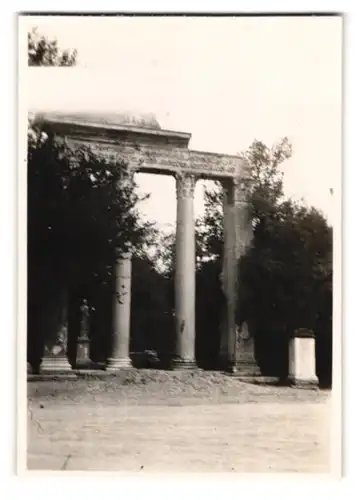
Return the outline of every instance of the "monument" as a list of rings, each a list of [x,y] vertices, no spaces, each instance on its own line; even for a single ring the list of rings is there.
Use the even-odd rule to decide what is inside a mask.
[[[290,338],[289,347],[289,380],[293,385],[300,386],[317,386],[319,381],[316,372],[315,338],[314,332],[305,328],[301,328],[296,330]]]
[[[80,334],[77,340],[76,367],[83,367],[87,368],[91,365],[91,361],[89,355],[89,345],[90,341],[89,336],[89,308],[86,299],[83,299],[80,309],[81,318],[80,323]]]
[[[248,351],[254,348],[251,342],[246,343],[246,363],[241,367],[241,355],[236,338],[236,305],[238,280],[238,262],[251,241],[252,229],[246,197],[248,176],[247,165],[240,157],[193,150],[189,149],[190,133],[162,129],[152,114],[145,115],[97,113],[37,113],[35,120],[51,131],[55,138],[65,138],[71,146],[89,145],[101,156],[121,162],[125,160],[134,172],[141,172],[173,175],[176,180],[177,211],[176,236],[175,311],[176,335],[176,351],[173,357],[173,367],[179,369],[196,367],[195,354],[195,250],[194,191],[197,179],[213,179],[221,181],[224,188],[224,249],[222,287],[227,302],[222,326],[219,360],[224,368],[231,369],[236,365],[245,374],[258,372],[253,354]],[[116,270],[116,289],[113,295],[121,294],[121,300],[113,300],[113,322],[114,342],[111,355],[107,362],[107,370],[112,371],[131,366],[129,354],[131,294],[131,254],[127,253],[119,260]]]

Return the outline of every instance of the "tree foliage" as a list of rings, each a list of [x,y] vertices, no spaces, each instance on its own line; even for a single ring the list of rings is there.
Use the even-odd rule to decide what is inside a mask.
[[[240,285],[238,322],[247,320],[255,337],[258,362],[265,373],[280,375],[286,375],[288,335],[296,328],[305,327],[313,329],[317,337],[318,369],[328,383],[331,377],[332,311],[332,230],[319,210],[285,198],[283,188],[283,175],[280,169],[283,162],[291,156],[291,146],[287,138],[270,148],[256,140],[242,156],[248,162],[250,181],[248,193],[253,227],[253,240],[250,248],[239,264],[239,281]],[[218,183],[214,188],[205,192],[205,214],[197,223],[199,240],[202,251],[202,273],[206,274],[208,267],[208,281],[214,283],[209,258],[221,268],[223,240],[222,187]],[[208,311],[212,305],[207,304]]]
[[[246,312],[248,320],[252,325],[257,339],[259,361],[265,370],[275,371],[279,375],[287,375],[287,344],[289,335],[298,328],[308,328],[314,331],[318,340],[318,348],[322,342],[322,347],[318,352],[318,370],[328,380],[330,376],[331,367],[332,311],[332,231],[323,216],[315,209],[297,205],[288,201],[280,204],[276,212],[264,216],[254,231],[254,241],[250,250],[240,263],[240,277],[244,293],[242,299],[241,309]],[[272,360],[268,354],[273,349]]]
[[[254,227],[266,216],[271,212],[276,211],[279,203],[284,198],[283,187],[283,174],[279,167],[287,159],[291,157],[292,147],[286,137],[269,148],[261,141],[255,140],[247,150],[239,156],[246,161],[249,167],[248,199],[251,209],[251,215]],[[216,259],[222,257],[223,245],[223,215],[222,211],[223,195],[223,188],[221,182],[217,181],[212,188],[205,189],[204,202],[204,215],[196,221],[197,236],[201,259]]]
[[[109,284],[113,278],[114,263],[119,256],[130,249],[135,252],[148,236],[151,229],[150,225],[140,222],[137,206],[139,199],[135,191],[135,181],[126,163],[107,157],[101,157],[89,147],[75,147],[62,140],[53,138],[50,130],[45,130],[35,124],[30,124],[28,134],[28,265],[29,329],[36,332],[44,329],[39,324],[42,320],[47,303],[57,303],[63,289],[84,297],[95,287]]]
[[[36,27],[30,32],[28,34],[28,66],[55,66],[68,67],[76,65],[77,51],[75,50],[62,50],[58,47],[58,43],[56,39],[50,40],[43,35],[39,34]]]
[[[113,258],[131,247],[138,247],[144,237],[149,226],[141,223],[137,209],[139,198],[135,192],[135,183],[132,174],[125,163],[108,157],[100,157],[89,146],[73,147],[63,140],[55,141],[42,130],[37,132],[38,139],[34,141],[34,129],[30,129],[29,135],[33,139],[29,141],[28,156],[29,210],[30,235],[37,246],[42,263],[47,258],[58,261],[62,277],[67,278],[77,276],[84,278],[90,270],[99,277],[105,278],[112,263]]]
[[[196,220],[195,229],[196,227],[196,236],[197,260],[199,264],[207,261],[221,259],[223,252],[223,243],[224,239],[223,230],[223,215],[222,211],[223,197],[223,189],[221,184],[218,180],[212,187],[204,190],[204,215]]]

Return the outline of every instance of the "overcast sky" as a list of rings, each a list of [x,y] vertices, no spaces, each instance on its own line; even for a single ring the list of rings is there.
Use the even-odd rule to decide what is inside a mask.
[[[306,201],[320,209],[332,220],[330,187],[337,191],[341,166],[341,59],[342,21],[340,17],[319,18],[311,17],[280,18],[112,18],[47,17],[25,19],[30,26],[38,26],[40,32],[57,39],[61,48],[75,48],[79,51],[77,68],[35,68],[28,71],[28,107],[46,110],[151,111],[155,113],[162,127],[193,133],[189,148],[234,154],[246,149],[255,138],[269,145],[285,136],[293,143],[293,158],[284,164],[286,194]],[[175,180],[171,177],[137,174],[141,192],[150,192],[152,196],[143,208],[147,218],[158,221],[161,225],[174,223],[176,211]],[[202,209],[202,184],[198,183],[195,196],[195,212],[200,215]]]

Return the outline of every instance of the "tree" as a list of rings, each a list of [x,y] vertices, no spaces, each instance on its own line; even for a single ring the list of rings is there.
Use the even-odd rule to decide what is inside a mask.
[[[148,236],[151,228],[140,221],[137,205],[139,198],[135,192],[135,183],[127,164],[116,162],[111,157],[100,157],[89,147],[73,148],[63,140],[55,140],[50,131],[32,122],[28,131],[28,283],[29,349],[33,347],[35,352],[28,355],[33,358],[39,355],[39,347],[47,333],[43,325],[46,318],[45,312],[48,303],[50,309],[61,303],[60,297],[65,290],[79,298],[86,295],[91,305],[97,287],[107,287],[113,278],[114,264],[121,254],[131,248],[136,250]]]
[[[223,230],[223,215],[222,211],[223,191],[221,183],[217,181],[212,188],[205,189],[204,196],[204,215],[196,220],[195,226],[196,234],[196,239],[197,261],[200,266],[203,262],[221,260],[223,252],[223,243],[224,239]]]
[[[322,349],[318,350],[318,371],[321,378],[328,378],[331,365],[330,359],[325,363],[323,358],[329,356],[331,345],[332,290],[332,232],[323,216],[315,209],[297,205],[288,201],[282,204],[255,228],[253,246],[240,263],[240,275],[244,292],[242,309],[246,311],[248,320],[252,325],[257,343],[258,360],[264,371],[281,376],[287,377],[287,356],[288,336],[297,328],[304,327],[313,330],[318,338],[322,337]]]
[[[28,66],[55,66],[68,67],[76,65],[77,51],[75,50],[60,50],[56,39],[50,40],[44,36],[39,34],[36,27],[28,34]]]
[[[283,190],[283,175],[279,168],[282,163],[291,156],[291,146],[286,138],[271,148],[256,140],[242,156],[249,164],[250,179],[249,200],[254,231],[252,244],[247,253],[241,260],[239,266],[241,293],[239,297],[239,313],[244,310],[254,335],[258,361],[264,373],[281,376],[286,375],[287,363],[288,335],[296,328],[305,327],[313,329],[317,335],[318,373],[327,383],[331,377],[332,312],[332,231],[322,214],[317,210],[286,199]],[[197,222],[198,234],[202,251],[202,272],[204,281],[215,286],[220,286],[214,279],[209,260],[217,264],[218,273],[221,268],[223,238],[222,193],[221,185],[217,184],[213,190],[207,190],[205,194],[205,215]],[[215,298],[213,305],[207,303],[207,311],[216,308]],[[212,335],[218,335],[212,321]],[[240,322],[244,319],[241,312]]]
[[[251,207],[251,214],[254,227],[258,224],[271,212],[276,211],[278,205],[284,197],[283,188],[283,175],[279,168],[282,163],[292,155],[292,149],[288,139],[284,138],[270,149],[260,141],[256,140],[252,143],[248,150],[240,155],[249,165],[249,184],[248,201]],[[214,183],[214,187],[205,190],[205,210],[204,215],[196,221],[199,255],[200,260],[204,259],[217,259],[222,257],[223,245],[223,216],[222,212],[223,188],[219,181]]]
[[[79,325],[79,305],[85,295],[91,308],[92,355],[97,359],[105,359],[112,331],[110,321],[113,289],[112,285],[114,264],[121,253],[131,247],[133,254],[133,315],[137,320],[132,322],[133,338],[132,343],[136,348],[144,343],[161,351],[164,338],[151,326],[160,309],[168,310],[167,301],[162,293],[152,294],[154,288],[162,290],[159,286],[166,279],[154,269],[146,255],[145,249],[156,235],[151,224],[141,223],[137,208],[139,197],[135,194],[135,183],[127,164],[98,156],[90,147],[73,148],[63,141],[55,140],[50,131],[29,119],[28,128],[28,357],[34,368],[38,368],[42,354],[44,338],[50,334],[49,317],[60,307],[62,294],[66,290],[69,296],[69,358],[73,360],[76,355],[76,339],[77,333],[71,325]],[[60,51],[56,40],[50,41],[37,33],[36,28],[28,36],[28,65],[33,66],[72,66],[76,64],[77,51]],[[160,317],[166,325],[159,331],[169,331],[166,324],[169,315]],[[140,338],[145,332],[146,340]]]
[[[149,257],[141,256],[137,256],[133,259],[132,286],[131,333],[131,338],[130,347],[133,352],[143,352],[146,350],[152,350],[156,351],[162,361],[167,362],[169,353],[173,352],[175,338],[174,333],[173,300],[173,279],[162,272],[160,272]]]

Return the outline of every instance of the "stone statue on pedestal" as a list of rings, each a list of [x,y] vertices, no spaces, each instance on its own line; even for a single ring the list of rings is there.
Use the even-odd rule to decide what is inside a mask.
[[[82,302],[80,309],[81,316],[80,329],[80,333],[77,344],[77,365],[81,367],[88,367],[91,363],[89,355],[89,321],[90,317],[88,304],[86,298]]]

